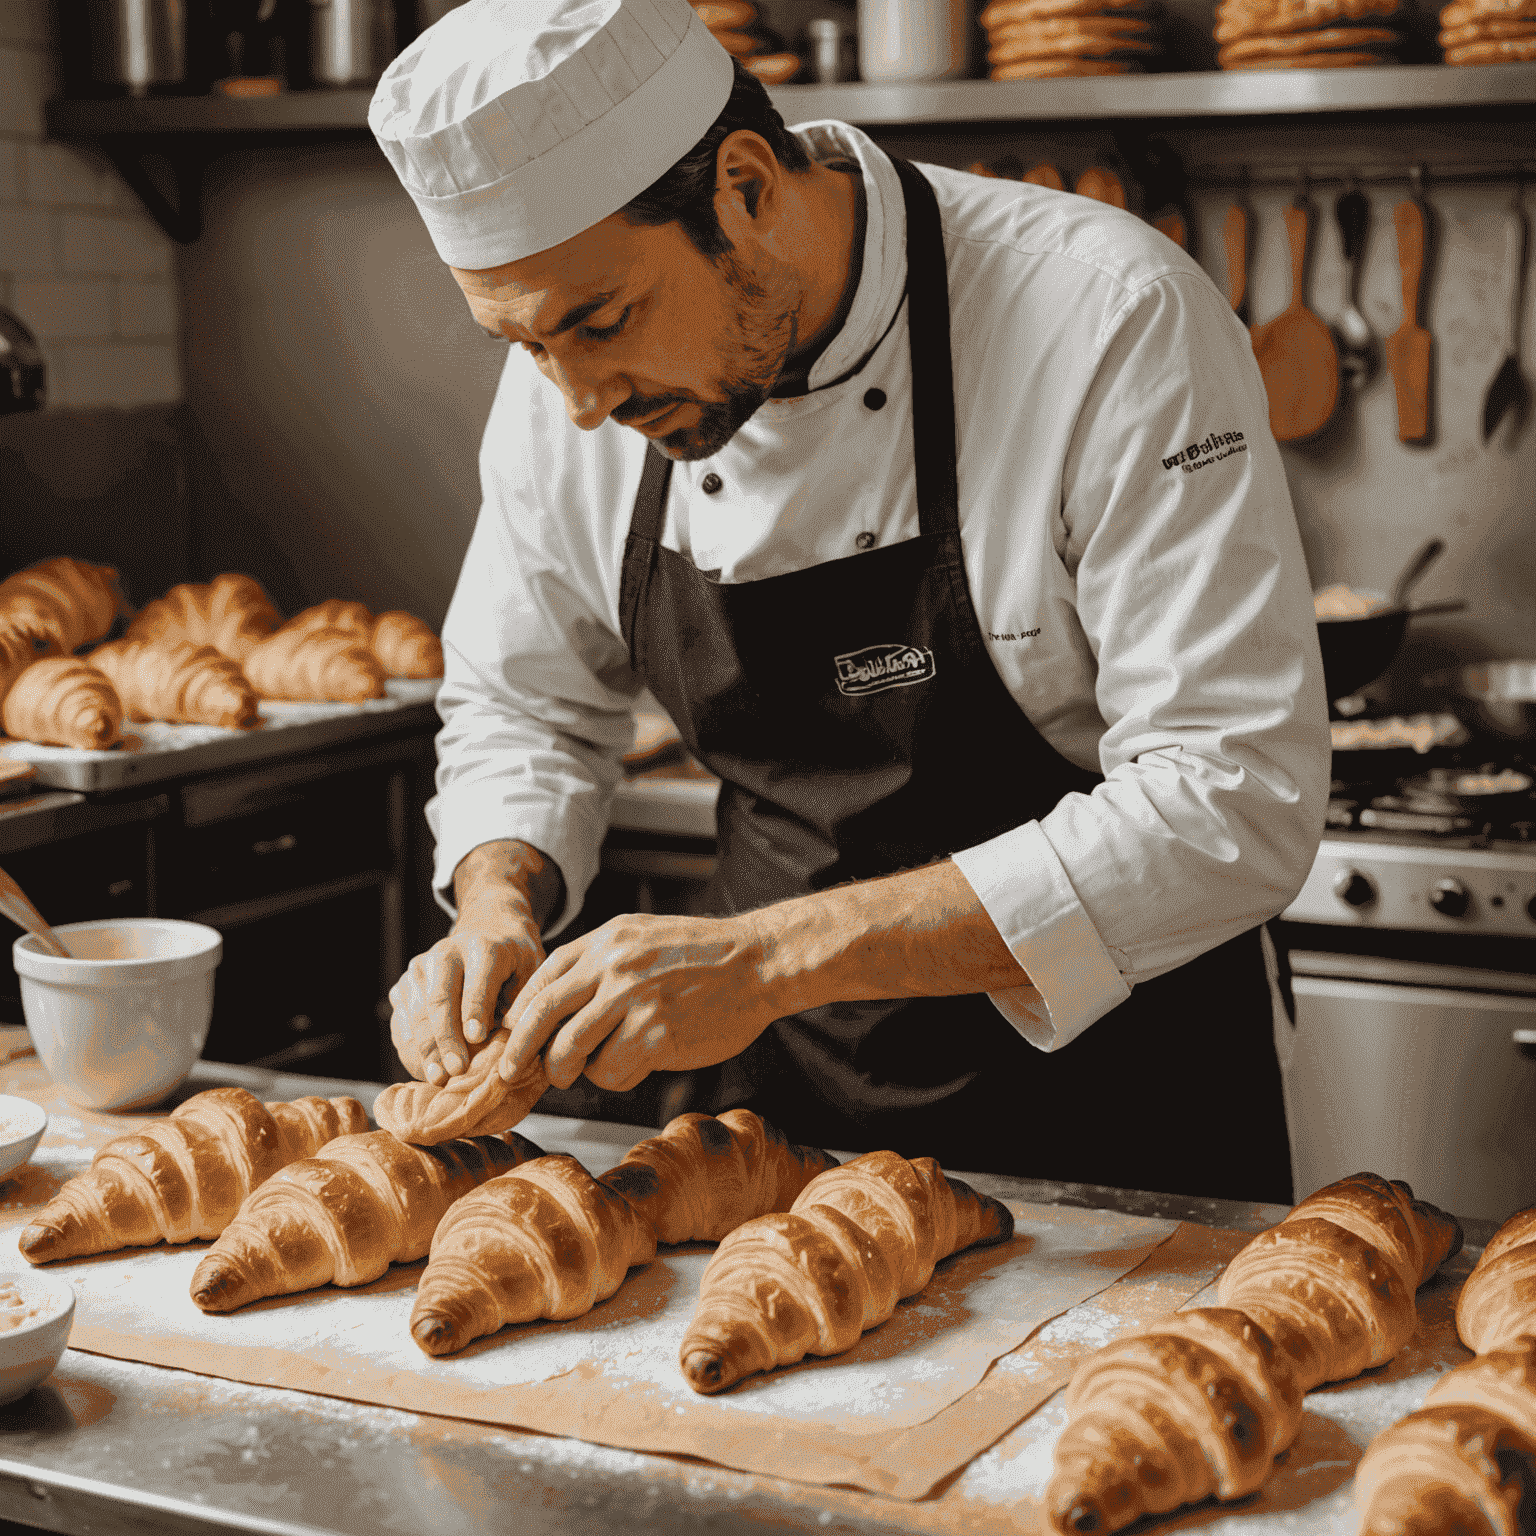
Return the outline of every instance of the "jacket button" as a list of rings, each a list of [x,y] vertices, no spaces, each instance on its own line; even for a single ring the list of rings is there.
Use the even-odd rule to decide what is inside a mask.
[[[716,472],[708,472],[701,481],[701,488],[706,495],[713,495],[719,492],[723,486],[723,480]]]
[[[859,533],[856,537],[856,545],[859,550],[867,550],[875,544],[876,536],[873,532],[865,531]]]
[[[877,388],[871,388],[864,395],[863,402],[870,410],[879,410],[885,405],[887,398],[886,393]]]

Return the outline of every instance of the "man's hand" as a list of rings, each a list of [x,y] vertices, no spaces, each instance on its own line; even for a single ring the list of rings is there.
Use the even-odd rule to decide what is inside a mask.
[[[751,917],[723,918],[638,914],[621,916],[555,950],[530,978],[506,1020],[511,1036],[498,1070],[509,1081],[542,1050],[551,1084],[566,1089],[583,1073],[597,1086],[614,1091],[633,1089],[652,1070],[687,1070],[723,1062],[743,1050],[784,1011],[762,975],[762,954]]]
[[[498,1025],[501,1015],[545,959],[541,936],[543,924],[563,900],[563,880],[557,867],[536,849],[521,842],[508,840],[479,845],[461,860],[453,875],[458,918],[450,935],[416,958],[390,992],[392,1041],[402,1063],[413,1076],[438,1085],[462,1071]]]

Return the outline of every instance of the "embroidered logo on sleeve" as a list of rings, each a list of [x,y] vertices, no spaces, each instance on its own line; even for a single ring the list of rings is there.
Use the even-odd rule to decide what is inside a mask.
[[[1247,446],[1242,431],[1212,433],[1201,442],[1187,446],[1171,456],[1162,458],[1162,465],[1166,471],[1178,467],[1183,473],[1191,473],[1238,453],[1247,452]]]
[[[889,643],[870,646],[834,657],[838,688],[845,695],[858,696],[923,682],[935,676],[936,667],[934,655],[928,648],[904,643]]]

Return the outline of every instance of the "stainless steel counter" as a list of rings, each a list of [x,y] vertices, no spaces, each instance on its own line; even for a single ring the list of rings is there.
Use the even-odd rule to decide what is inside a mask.
[[[758,1532],[766,1525],[795,1530],[860,1533],[1001,1529],[946,1492],[912,1505],[845,1489],[813,1487],[694,1462],[227,1381],[69,1350],[51,1379],[0,1413],[0,1517],[76,1536],[227,1531],[375,1536],[380,1532],[483,1536],[487,1533]],[[1106,1208],[1255,1232],[1283,1218],[1284,1208],[983,1175],[965,1176],[985,1191],[1023,1201]],[[191,1087],[238,1083],[266,1099],[351,1091],[370,1107],[379,1087],[200,1062]],[[650,1132],[643,1128],[534,1116],[523,1127],[540,1145],[598,1159]]]

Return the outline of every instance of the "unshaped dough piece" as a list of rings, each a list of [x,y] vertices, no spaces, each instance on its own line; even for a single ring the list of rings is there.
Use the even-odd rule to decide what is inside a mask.
[[[378,1125],[405,1141],[420,1145],[435,1145],[454,1138],[499,1134],[523,1120],[550,1085],[542,1057],[538,1057],[511,1082],[503,1082],[497,1069],[510,1037],[508,1029],[498,1029],[462,1073],[439,1086],[423,1082],[389,1085],[377,1096],[373,1116]]]

